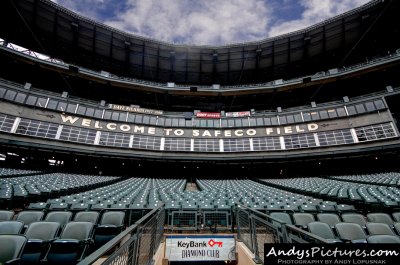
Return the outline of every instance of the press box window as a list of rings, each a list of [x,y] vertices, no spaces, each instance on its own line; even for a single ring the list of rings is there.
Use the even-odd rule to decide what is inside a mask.
[[[4,98],[4,99],[12,101],[14,101],[15,95],[16,97],[16,92],[11,90],[8,90],[5,95]]]
[[[85,115],[86,109],[86,107],[80,105],[78,108],[77,113],[77,114],[81,115]]]
[[[57,103],[59,102],[53,99],[50,99],[47,106],[48,109],[56,110],[57,108]]]
[[[348,106],[347,109],[349,115],[351,116],[352,115],[356,115],[357,114],[356,110],[354,106]]]
[[[94,117],[99,118],[101,118],[103,113],[104,112],[100,109],[96,109],[94,113]]]
[[[365,113],[366,112],[365,108],[363,104],[357,104],[356,107],[357,113],[360,114]]]
[[[127,113],[125,112],[121,112],[119,116],[119,121],[124,122],[126,122],[127,117]]]
[[[15,102],[19,103],[23,103],[24,102],[26,98],[26,94],[22,93],[18,93],[15,99]]]
[[[384,103],[383,100],[375,100],[374,103],[377,109],[380,110],[381,110],[386,108]]]
[[[150,117],[148,116],[143,116],[143,122],[141,123],[145,124],[149,124],[150,122]]]
[[[46,106],[47,98],[38,98],[38,100],[36,104],[39,108],[40,107],[44,108]]]
[[[75,113],[76,108],[76,104],[68,104],[66,110],[66,112],[73,113]]]
[[[107,119],[107,120],[111,119],[112,112],[110,111],[105,111],[104,114],[103,119]]]
[[[86,111],[86,115],[92,117],[93,117],[94,113],[94,109],[92,108],[87,108]]]
[[[37,98],[38,97],[32,96],[28,96],[28,98],[26,102],[27,105],[32,105],[32,106],[36,104]]]

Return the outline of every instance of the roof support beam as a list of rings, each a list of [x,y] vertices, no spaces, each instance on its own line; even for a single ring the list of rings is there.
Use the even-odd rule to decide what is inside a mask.
[[[98,26],[94,25],[93,32],[92,47],[92,63],[95,63],[96,57],[96,39],[97,31],[97,27]]]
[[[110,48],[109,49],[109,66],[110,70],[112,68],[113,56],[113,44],[114,34],[111,30]]]
[[[141,72],[141,77],[144,78],[144,74],[145,68],[144,70],[145,64],[144,66],[145,62],[145,41],[143,41],[142,44],[142,58],[141,67],[142,65]]]
[[[174,81],[174,76],[175,78],[174,74],[175,58],[175,51],[171,51],[170,54],[170,73],[169,77],[170,81]]]
[[[227,78],[229,84],[231,79],[230,65],[231,61],[230,60],[230,54],[231,56],[230,48],[228,48],[228,58],[227,73],[228,77]]]
[[[157,54],[156,69],[156,80],[159,80],[159,73],[160,57],[160,44],[158,44],[157,50]]]
[[[125,42],[125,70],[128,74],[129,71],[130,65],[130,48],[131,44],[127,39]]]

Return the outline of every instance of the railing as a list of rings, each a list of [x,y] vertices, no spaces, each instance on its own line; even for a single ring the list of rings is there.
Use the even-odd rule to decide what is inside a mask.
[[[303,230],[292,225],[289,225],[282,221],[274,218],[265,213],[252,209],[242,205],[236,205],[236,212],[237,238],[245,244],[249,250],[253,252],[255,256],[255,262],[264,264],[264,244],[267,243],[331,243],[330,242],[320,237]]]
[[[170,232],[183,231],[192,231],[215,233],[220,232],[224,232],[232,230],[233,221],[231,209],[192,209],[166,209],[167,223],[167,228]]]
[[[165,215],[164,205],[162,204],[148,213],[117,236],[94,252],[78,263],[78,265],[88,265],[93,264],[101,258],[106,257],[102,264],[114,264],[147,265],[152,263],[152,259],[158,248],[163,238]]]
[[[263,83],[259,83],[242,85],[232,85],[222,86],[218,89],[214,89],[212,86],[198,85],[195,86],[205,91],[235,91],[251,89],[272,89],[289,85],[298,84],[302,83],[304,77],[310,77],[313,81],[342,75],[381,64],[390,62],[395,60],[399,60],[400,56],[400,49],[398,49],[392,53],[388,52],[388,55],[377,56],[369,60],[357,64],[335,69],[338,72],[333,73],[322,71],[314,74],[288,79],[278,83],[271,81]],[[81,73],[92,76],[108,80],[112,80],[125,83],[128,82],[134,85],[138,85],[146,87],[156,88],[169,90],[172,89],[186,90],[190,88],[191,85],[177,84],[171,89],[167,84],[158,82],[144,80],[128,77],[119,76],[111,73],[100,71],[95,71],[84,67],[78,66]],[[8,43],[0,38],[0,49],[7,49],[20,54],[34,58],[34,59],[68,69],[69,65],[62,61],[34,51],[25,48],[12,43]]]

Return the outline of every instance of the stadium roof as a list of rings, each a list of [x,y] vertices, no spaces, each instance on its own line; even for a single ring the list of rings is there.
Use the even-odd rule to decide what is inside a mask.
[[[266,82],[278,79],[289,79],[363,61],[367,57],[377,56],[400,48],[399,38],[394,38],[400,31],[399,11],[400,5],[399,1],[390,1],[377,0],[323,22],[302,30],[276,37],[253,42],[216,46],[177,45],[126,33],[79,15],[48,0],[6,0],[0,2],[0,37],[8,41],[71,63],[97,70],[103,70],[119,75],[160,82],[174,82],[180,84],[207,85],[214,84],[240,84]]]

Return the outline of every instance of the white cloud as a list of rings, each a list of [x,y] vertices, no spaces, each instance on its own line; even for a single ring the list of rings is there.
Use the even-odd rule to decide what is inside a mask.
[[[134,33],[165,41],[174,42],[204,44],[216,44],[229,43],[241,41],[257,40],[266,37],[268,25],[269,10],[266,3],[262,0],[205,0],[201,1],[191,0],[148,0],[144,1],[136,0],[128,0],[128,9],[121,13],[114,19],[109,20],[104,23]]]
[[[286,21],[278,20],[268,31],[268,36],[275,36],[287,33],[305,28],[312,25],[323,21],[336,15],[343,13],[370,1],[368,0],[301,0],[301,5],[304,9],[300,19]]]
[[[169,42],[192,44],[221,44],[243,42],[258,40],[283,34],[307,27],[359,6],[370,0],[123,0],[52,0],[83,15],[125,31],[139,35]],[[295,18],[288,21],[287,17]]]

